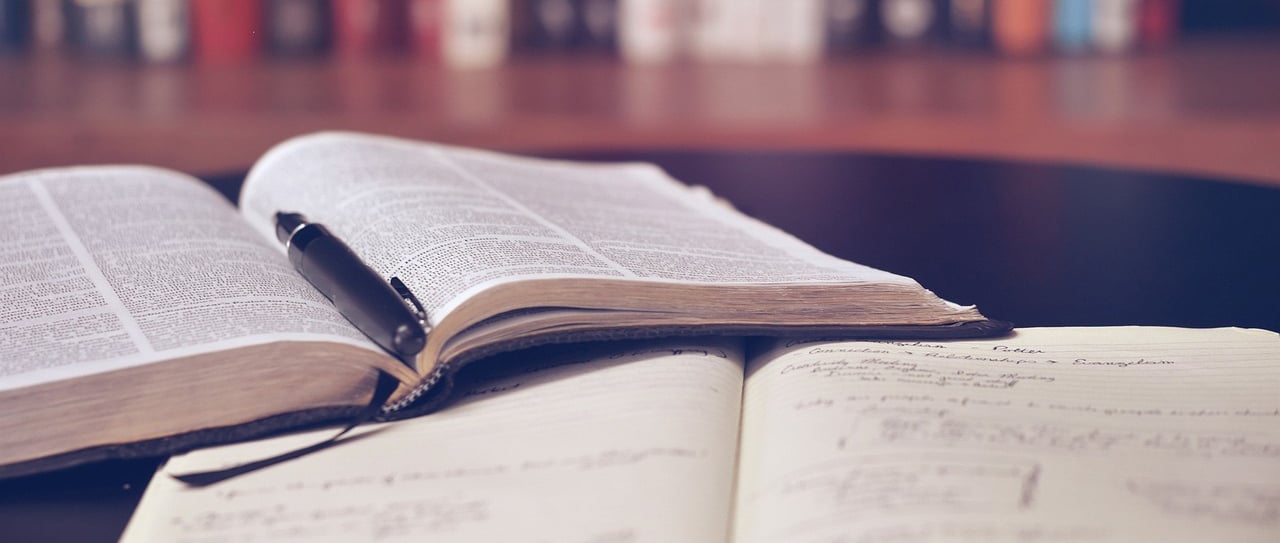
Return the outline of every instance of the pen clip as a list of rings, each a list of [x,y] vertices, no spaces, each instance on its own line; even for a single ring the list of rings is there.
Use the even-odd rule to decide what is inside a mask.
[[[405,303],[411,309],[418,319],[423,331],[429,333],[431,329],[428,319],[428,313],[420,302],[408,287],[397,277],[392,277],[389,282],[392,287]]]

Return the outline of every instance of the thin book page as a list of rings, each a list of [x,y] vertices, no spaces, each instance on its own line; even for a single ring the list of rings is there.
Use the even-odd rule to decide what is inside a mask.
[[[158,361],[273,341],[331,341],[377,349],[240,218],[232,205],[204,183],[183,174],[151,167],[113,166],[42,170],[0,177],[0,277],[0,297],[0,391]]]
[[[298,211],[334,230],[379,274],[401,277],[424,304],[436,322],[476,291],[495,284],[531,278],[601,278],[700,283],[871,282],[915,286],[914,280],[833,258],[778,230],[748,218],[718,202],[667,177],[660,169],[648,164],[587,164],[525,158],[360,134],[324,133],[292,139],[271,150],[252,169],[242,194],[241,207],[249,222],[265,236],[271,236],[276,211]]]
[[[744,394],[742,450],[735,509],[735,539],[740,542],[1147,541],[1275,541],[1280,524],[1280,338],[1273,332],[1233,329],[1197,330],[1137,327],[1133,328],[1025,329],[1008,338],[981,341],[802,343],[781,346],[751,362]]]
[[[712,342],[641,342],[611,345],[586,359],[480,384],[449,409],[429,416],[359,429],[356,437],[335,447],[205,488],[187,488],[165,474],[208,469],[312,442],[325,434],[311,433],[199,451],[172,459],[154,478],[124,536],[124,542],[283,541],[490,541],[705,542],[724,541],[727,534],[743,370],[740,344],[725,340]]]

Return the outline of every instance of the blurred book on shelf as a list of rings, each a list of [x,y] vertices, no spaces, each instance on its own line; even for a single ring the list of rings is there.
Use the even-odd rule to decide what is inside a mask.
[[[530,50],[567,50],[572,48],[580,12],[571,0],[527,0],[512,5],[516,22],[513,27],[518,46]]]
[[[64,19],[67,23],[68,35],[81,53],[102,58],[127,58],[133,53],[134,34],[137,30],[130,16],[131,3],[126,0],[82,0],[65,3],[66,11]]]
[[[445,23],[443,12],[447,0],[409,0],[406,35],[410,36],[410,49],[417,55],[425,59],[439,60],[443,37],[443,28]]]
[[[333,0],[331,5],[332,53],[337,58],[358,59],[391,54],[408,49],[411,23],[409,16],[409,0]]]
[[[440,56],[446,65],[462,68],[483,68],[500,64],[507,58],[510,47],[510,3],[506,0],[448,0],[441,3]]]
[[[989,0],[951,0],[945,13],[948,29],[947,38],[950,43],[960,47],[987,47],[990,42],[991,7]]]
[[[192,15],[192,30],[194,34],[195,60],[207,62],[231,62],[252,60],[261,47],[262,7],[258,0],[190,0]]]
[[[618,15],[618,38],[621,57],[627,61],[640,64],[666,62],[675,59],[681,50],[686,48],[687,36],[688,6],[680,0],[620,0]]]
[[[1139,17],[1139,34],[1142,45],[1151,48],[1157,48],[1167,46],[1173,39],[1176,33],[1178,22],[1178,10],[1177,0],[1145,0],[1140,4]]]
[[[878,27],[875,21],[877,16],[873,11],[877,4],[868,0],[827,0],[824,7],[825,23],[824,31],[828,52],[833,54],[865,47],[875,40]]]
[[[884,34],[891,45],[911,47],[923,44],[941,36],[942,29],[940,5],[946,3],[935,0],[883,0],[880,13]]]
[[[1050,0],[992,0],[991,30],[997,50],[1005,54],[1019,56],[1028,56],[1044,53],[1048,45],[1048,33],[1054,12],[1050,8]]]
[[[1131,49],[1136,42],[1137,34],[1137,16],[1138,4],[1137,0],[1094,0],[1091,14],[1092,44],[1095,49],[1105,52],[1119,52]]]
[[[319,56],[329,51],[330,25],[330,2],[323,0],[267,0],[265,4],[265,20],[270,52],[279,56],[296,57]]]
[[[867,51],[899,50],[912,55],[955,49],[1021,57],[1066,54],[1118,55],[1169,48],[1184,33],[1280,28],[1280,0],[1240,0],[1227,3],[1214,0],[0,0],[0,52],[9,55],[35,55],[64,50],[88,61],[107,59],[147,62],[253,62],[264,58],[361,59],[409,55],[459,68],[489,68],[526,55],[593,55],[637,63],[693,62],[805,64],[834,56],[854,56]]]
[[[1086,50],[1090,46],[1092,27],[1092,2],[1075,0],[1055,0],[1053,8],[1053,42],[1058,50],[1066,52],[1077,52]]]
[[[186,2],[167,0],[135,0],[134,16],[139,56],[145,60],[153,62],[173,62],[183,59],[189,47],[191,33],[188,6]]]
[[[21,48],[28,40],[27,35],[32,25],[28,22],[31,18],[28,3],[22,2],[0,2],[0,51]]]

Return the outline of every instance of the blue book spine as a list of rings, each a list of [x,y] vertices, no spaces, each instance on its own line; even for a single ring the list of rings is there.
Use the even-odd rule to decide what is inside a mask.
[[[1091,33],[1093,0],[1055,0],[1053,18],[1053,32],[1055,43],[1060,50],[1067,51],[1080,51],[1088,48],[1091,38]]]

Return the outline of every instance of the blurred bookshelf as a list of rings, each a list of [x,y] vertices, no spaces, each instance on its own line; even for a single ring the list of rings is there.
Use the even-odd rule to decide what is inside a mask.
[[[295,134],[328,129],[359,130],[504,150],[547,153],[635,148],[809,149],[1040,161],[1179,172],[1280,187],[1280,2],[1269,0],[1210,1],[1204,0],[765,0],[732,4],[753,6],[753,13],[716,13],[717,0],[0,0],[0,173],[59,165],[138,162],[203,174],[245,169],[271,145]],[[964,9],[979,9],[976,26],[962,27]],[[1100,17],[1120,13],[1127,31]]]

